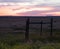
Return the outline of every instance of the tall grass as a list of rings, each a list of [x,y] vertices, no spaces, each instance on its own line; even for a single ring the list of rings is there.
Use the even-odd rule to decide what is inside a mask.
[[[60,49],[60,43],[44,43],[36,41],[37,42],[29,43],[18,43],[11,46],[12,45],[2,42],[4,43],[0,43],[0,49]]]
[[[43,35],[41,37],[38,32],[37,30],[37,33],[30,32],[32,33],[28,32],[30,33],[30,37],[31,41],[25,42],[24,40],[25,36],[24,38],[24,33],[23,32],[21,33],[12,33],[14,32],[8,33],[0,33],[0,49],[60,49],[60,36],[57,35],[60,35],[60,33],[57,31],[56,31],[54,36],[52,38],[48,36],[47,37],[44,33],[48,33],[49,36],[49,33],[47,32],[43,32]]]

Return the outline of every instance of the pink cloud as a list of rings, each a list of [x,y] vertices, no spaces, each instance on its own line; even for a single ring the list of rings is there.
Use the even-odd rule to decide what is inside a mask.
[[[0,9],[0,16],[7,16],[5,15],[10,16],[45,16],[49,15],[60,16],[60,12],[59,8],[54,7],[50,7],[44,6],[45,7],[41,6],[42,7],[36,6],[1,6]],[[57,9],[59,10],[56,10]]]
[[[49,13],[45,12],[47,13],[43,13],[47,15],[59,16],[60,16],[60,12],[47,12]]]

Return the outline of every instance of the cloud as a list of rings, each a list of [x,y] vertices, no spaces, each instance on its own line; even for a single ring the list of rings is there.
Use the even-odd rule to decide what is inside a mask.
[[[0,2],[29,2],[33,0],[31,0],[0,0]]]
[[[32,8],[24,8],[15,10],[15,13],[23,13],[31,11],[48,11],[53,10],[53,8],[47,7],[32,7],[34,8],[30,7]]]
[[[41,13],[46,15],[50,16],[48,15],[53,16],[51,15],[56,16],[60,16],[60,12],[47,12],[49,13],[45,12],[47,13]]]
[[[15,15],[18,16],[16,15],[21,16],[26,16],[24,15],[29,16],[42,16],[40,15],[44,16],[49,15],[55,15],[53,16],[58,15],[60,15],[60,1],[58,0],[0,0],[0,15],[13,15],[11,16]]]
[[[10,2],[17,3],[15,2],[23,3],[21,5],[25,4],[26,5],[31,5],[44,6],[60,6],[60,0],[0,0],[0,2],[8,2],[6,3]]]
[[[60,16],[60,12],[46,12],[34,11],[29,11],[31,12],[21,13],[17,13],[16,16]]]
[[[0,9],[0,17],[1,15],[14,16],[42,16],[55,15],[53,16],[58,15],[56,16],[60,15],[60,7],[54,7],[48,6],[50,7],[46,6],[40,6],[42,7],[38,6],[1,6]]]
[[[0,10],[0,16],[4,15],[2,16],[6,15],[8,16],[11,15],[15,15],[15,14],[12,9],[14,9],[14,7],[11,8],[10,6],[10,8],[5,6],[6,7],[1,7]],[[16,8],[16,7],[15,6],[15,8]]]

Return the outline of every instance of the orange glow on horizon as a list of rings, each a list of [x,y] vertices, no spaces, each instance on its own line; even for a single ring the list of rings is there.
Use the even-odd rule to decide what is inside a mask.
[[[31,15],[35,16],[41,16],[41,15],[43,16],[46,15],[44,16],[49,15],[60,16],[60,12],[52,12],[53,9],[54,11],[54,7],[36,7],[32,6],[34,7],[30,6],[32,7],[27,6],[23,7],[24,6],[2,6],[4,7],[0,7],[0,16],[6,16],[4,15],[9,16],[27,16],[25,15],[29,16],[33,16]],[[38,11],[40,13],[34,14],[33,13],[31,14],[29,12],[33,12],[34,11]],[[24,14],[28,12],[29,13],[30,14]],[[47,13],[47,11],[48,11],[48,12]],[[42,12],[44,13],[41,13]],[[18,13],[19,13],[19,14],[18,15]]]

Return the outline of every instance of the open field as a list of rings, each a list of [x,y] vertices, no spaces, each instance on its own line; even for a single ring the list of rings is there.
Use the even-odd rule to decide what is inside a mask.
[[[40,24],[35,24],[37,25],[30,24],[29,28],[30,26],[29,31],[29,38],[30,40],[26,42],[25,41],[25,32],[26,26],[25,28],[26,24],[26,18],[12,17],[0,17],[0,49],[60,49],[60,18],[59,17],[55,18],[57,17],[54,18],[53,27],[53,35],[51,38],[50,33],[50,25],[49,24],[45,25],[43,23],[43,31],[41,36],[40,37],[40,32],[41,28],[40,30]],[[50,22],[50,19],[48,18],[43,18],[45,19],[41,18],[35,18],[34,20],[32,17],[30,21],[38,21],[43,20],[45,22]],[[13,28],[20,28],[18,29],[20,30],[17,29],[17,30]],[[15,25],[16,25],[16,26],[15,27]]]
[[[30,33],[30,41],[29,42],[25,42],[24,32],[21,33],[21,32],[7,32],[7,33],[6,32],[5,33],[3,32],[3,33],[0,33],[0,49],[60,49],[60,30],[59,31],[58,30],[56,30],[53,32],[54,33],[52,38],[50,36],[48,36],[50,34],[48,33],[49,31],[48,30],[43,31],[43,35],[42,36],[39,35],[39,32],[35,30],[35,31],[32,31],[32,32],[31,31],[29,32]],[[32,29],[33,30],[33,29]],[[30,32],[31,32],[31,33]]]

